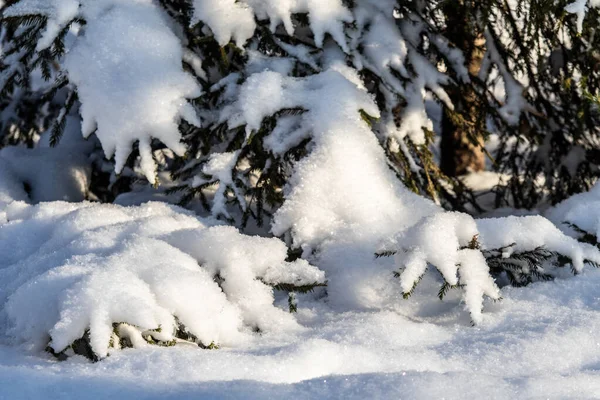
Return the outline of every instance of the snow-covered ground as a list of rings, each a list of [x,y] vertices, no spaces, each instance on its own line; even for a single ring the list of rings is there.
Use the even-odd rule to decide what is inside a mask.
[[[29,353],[23,348],[0,346],[0,399],[51,398],[197,398],[204,396],[212,398],[457,398],[597,398],[600,393],[600,270],[588,270],[581,275],[564,280],[534,284],[530,287],[505,289],[503,302],[487,305],[484,321],[478,327],[471,327],[456,300],[450,298],[442,304],[419,292],[411,299],[400,303],[396,311],[336,313],[319,302],[303,304],[297,318],[307,329],[290,335],[257,336],[249,343],[237,348],[206,350],[184,345],[167,348],[152,347],[119,351],[97,364],[77,356],[60,363],[44,353]]]

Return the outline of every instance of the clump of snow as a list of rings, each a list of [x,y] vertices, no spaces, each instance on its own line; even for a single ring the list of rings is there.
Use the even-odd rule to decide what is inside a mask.
[[[600,254],[597,248],[586,243],[582,243],[564,234],[549,220],[541,216],[511,216],[502,218],[477,219],[477,227],[480,234],[479,239],[484,249],[495,249],[508,246],[514,243],[507,255],[511,252],[520,252],[542,247],[567,257],[572,261],[574,269],[578,272],[583,271],[585,261],[591,261],[596,263],[600,262]]]
[[[492,277],[484,255],[481,251],[503,249],[502,257],[508,259],[512,253],[531,251],[541,248],[569,257],[576,272],[582,272],[585,261],[600,262],[600,253],[596,247],[585,243],[581,243],[559,231],[550,221],[540,216],[493,218],[476,220],[466,214],[454,212],[439,213],[423,219],[415,225],[399,233],[390,244],[384,246],[382,251],[394,252],[396,264],[400,271],[400,287],[406,296],[410,295],[431,265],[440,272],[446,284],[452,287],[459,285],[463,288],[465,305],[474,323],[480,323],[484,295],[495,300],[500,298],[500,292]]]
[[[220,120],[230,120],[230,127],[245,124],[248,130],[258,130],[264,118],[282,109],[299,108],[306,110],[297,122],[289,125],[287,133],[281,123],[274,133],[279,140],[291,143],[299,143],[302,139],[311,138],[312,152],[295,166],[295,172],[288,184],[285,203],[275,216],[273,231],[278,236],[290,230],[295,244],[310,252],[333,235],[340,235],[342,230],[351,228],[352,223],[357,226],[380,225],[404,217],[405,223],[416,220],[418,216],[410,216],[405,213],[408,207],[399,205],[403,197],[411,197],[386,165],[384,152],[367,124],[361,117],[361,111],[376,117],[380,114],[372,99],[360,84],[354,70],[336,63],[328,71],[303,79],[289,78],[271,71],[253,75],[242,85],[238,102],[234,107],[226,109]],[[434,208],[424,199],[423,213]],[[273,140],[267,140],[276,151],[280,151]]]
[[[211,209],[212,215],[216,217],[223,216],[230,219],[230,215],[227,209],[227,204],[226,190],[232,186],[237,191],[237,187],[233,183],[233,178],[232,174],[238,160],[239,152],[231,152],[227,153],[215,153],[210,156],[208,161],[202,168],[202,173],[212,178],[208,180],[200,176],[195,176],[191,186],[198,187],[207,183],[218,182],[218,187],[214,195],[214,200]],[[237,197],[241,202],[245,202],[244,196],[238,192]]]
[[[575,237],[579,236],[583,233],[594,235],[597,239],[600,238],[600,183],[596,183],[596,185],[588,192],[575,195],[565,200],[546,212],[546,217],[552,221],[565,232]]]
[[[242,236],[234,227],[222,226],[194,232],[182,231],[174,233],[165,240],[196,259],[211,276],[217,276],[223,280],[221,286],[229,301],[239,307],[243,320],[247,325],[270,331],[279,331],[286,328],[295,328],[296,324],[289,312],[273,307],[273,291],[270,285],[288,283],[298,286],[307,286],[324,282],[324,274],[303,260],[290,263],[284,261],[287,256],[287,246],[282,242],[274,239]]]
[[[247,237],[230,227],[212,226],[214,222],[201,220],[178,208],[161,203],[148,203],[139,207],[125,207],[84,203],[75,204],[59,202],[30,205],[16,201],[9,204],[5,210],[7,222],[0,226],[0,253],[7,256],[0,259],[0,320],[5,321],[6,334],[19,341],[27,341],[42,346],[48,344],[58,353],[88,332],[91,348],[99,358],[108,355],[114,324],[125,323],[139,335],[145,333],[160,341],[171,341],[178,329],[184,329],[204,344],[236,345],[245,340],[249,331],[256,328],[266,332],[297,329],[298,325],[289,313],[273,306],[273,284],[308,285],[324,282],[324,274],[304,261],[286,262],[287,248],[280,240]]]
[[[238,47],[242,47],[247,40],[253,36],[256,27],[254,16],[262,20],[269,18],[271,31],[274,31],[281,22],[290,36],[294,33],[294,28],[291,18],[292,13],[307,13],[310,21],[310,25],[317,47],[322,47],[324,42],[325,34],[329,34],[344,50],[348,49],[344,32],[344,22],[350,23],[353,19],[351,13],[343,4],[341,0],[246,0],[238,1],[228,0],[194,0],[194,23],[202,21],[210,27],[220,45],[223,46],[233,39]]]
[[[386,163],[385,153],[364,118],[365,114],[377,117],[379,112],[373,100],[362,85],[356,71],[337,61],[332,61],[328,70],[305,78],[291,78],[272,71],[267,71],[250,76],[241,87],[238,102],[224,110],[220,121],[228,121],[230,128],[245,125],[248,132],[260,129],[263,119],[283,109],[303,109],[301,114],[281,119],[273,133],[264,142],[277,154],[281,154],[285,149],[306,139],[311,139],[310,154],[294,165],[294,171],[284,191],[285,201],[274,217],[272,231],[276,236],[287,235],[292,245],[303,249],[305,258],[327,272],[329,300],[342,307],[354,308],[377,307],[395,297],[389,287],[391,266],[385,266],[385,261],[373,268],[373,253],[378,241],[438,210],[434,204],[409,192],[397,179]]]
[[[580,34],[583,30],[583,24],[586,14],[588,10],[588,5],[591,7],[600,7],[600,0],[576,0],[573,2],[566,6],[565,9],[568,13],[575,14],[577,17],[577,30]]]
[[[178,121],[183,119],[194,125],[200,125],[200,121],[187,99],[198,97],[202,92],[192,76],[184,72],[181,61],[184,57],[180,41],[168,24],[159,6],[150,1],[123,2],[111,0],[67,0],[55,1],[22,0],[4,11],[4,16],[45,15],[48,20],[47,29],[38,46],[47,47],[52,43],[64,25],[77,17],[83,18],[86,22],[83,34],[79,36],[65,58],[64,63],[69,79],[76,87],[81,104],[80,111],[83,121],[82,130],[85,137],[96,133],[108,158],[115,157],[116,171],[121,171],[136,141],[141,155],[141,165],[143,172],[151,183],[155,183],[155,165],[151,151],[151,139],[155,138],[160,140],[178,155],[183,156],[186,150],[180,139]]]
[[[484,257],[473,244],[478,234],[477,224],[473,218],[466,214],[449,212],[438,214],[425,218],[414,226],[400,233],[394,240],[399,246],[398,252],[395,257],[397,266],[401,268],[400,279],[402,291],[407,295],[411,293],[426,271],[429,264],[433,265],[442,275],[446,283],[453,287],[459,284],[464,285],[464,300],[467,308],[475,324],[480,322],[484,295],[497,300],[500,296],[499,290],[490,274]]]
[[[243,47],[244,43],[252,36],[256,27],[252,10],[246,5],[234,0],[194,0],[193,4],[194,8],[194,18],[191,23],[195,24],[202,21],[210,27],[217,41],[221,46],[225,46],[230,40],[234,39],[238,47]]]

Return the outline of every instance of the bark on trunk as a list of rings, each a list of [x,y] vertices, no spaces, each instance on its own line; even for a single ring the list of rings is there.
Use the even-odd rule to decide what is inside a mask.
[[[482,112],[477,96],[470,85],[459,86],[448,91],[455,107],[455,111],[444,110],[442,122],[441,160],[441,171],[447,175],[454,177],[466,174],[470,171],[482,171],[485,167],[485,154],[481,147],[483,143],[483,132],[485,128],[485,117]],[[478,76],[485,52],[485,40],[483,34],[473,22],[475,16],[473,2],[456,0],[446,3],[444,10],[448,23],[446,33],[448,39],[463,52],[471,76]],[[474,140],[481,144],[473,144]]]

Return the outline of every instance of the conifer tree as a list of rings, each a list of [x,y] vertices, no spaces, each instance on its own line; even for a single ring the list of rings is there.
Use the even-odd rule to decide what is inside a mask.
[[[589,22],[578,31],[578,19],[565,11],[566,2],[535,1],[514,3],[504,0],[450,2],[368,1],[333,2],[336,13],[331,21],[311,20],[311,9],[291,1],[289,8],[251,1],[227,4],[241,21],[239,29],[227,31],[223,14],[213,1],[161,0],[160,4],[177,27],[176,38],[183,45],[182,63],[205,93],[193,101],[194,110],[204,118],[202,122],[180,119],[179,128],[185,147],[168,140],[141,140],[133,132],[122,147],[98,133],[107,155],[116,154],[116,176],[96,180],[96,192],[106,193],[109,182],[115,194],[132,189],[132,183],[145,175],[151,184],[157,182],[152,170],[156,164],[173,175],[172,189],[181,191],[183,204],[197,198],[207,206],[217,178],[202,171],[215,152],[239,152],[229,187],[219,191],[242,210],[241,223],[251,216],[262,222],[264,212],[282,205],[281,189],[289,177],[289,166],[302,157],[310,140],[299,142],[277,155],[263,146],[263,138],[268,136],[282,118],[291,123],[303,110],[286,110],[267,121],[250,143],[243,129],[232,129],[217,116],[232,101],[231,90],[250,76],[261,57],[292,63],[287,75],[300,78],[321,72],[334,52],[359,73],[362,82],[376,99],[381,116],[377,119],[363,115],[386,150],[390,166],[411,190],[433,198],[450,208],[463,209],[470,193],[456,181],[444,177],[432,152],[437,110],[443,110],[442,170],[451,176],[465,169],[451,166],[461,159],[479,170],[483,163],[483,140],[490,132],[498,134],[502,144],[494,158],[496,168],[512,178],[497,188],[498,204],[505,202],[520,207],[532,207],[546,198],[553,202],[590,187],[597,169],[596,152],[598,108],[594,101],[599,58]],[[2,135],[4,143],[33,145],[38,134],[51,128],[53,144],[60,139],[66,113],[84,111],[79,109],[78,87],[88,70],[77,80],[65,60],[65,48],[86,40],[86,18],[99,18],[98,10],[87,10],[86,2],[65,2],[62,11],[81,3],[78,10],[62,15],[53,15],[52,4],[22,0],[10,8],[2,24]],[[590,9],[587,21],[597,20],[597,9]],[[84,126],[86,136],[96,131],[93,123]],[[240,172],[237,167],[244,162],[251,167]],[[251,198],[247,209],[239,197]],[[179,116],[192,116],[191,107]],[[159,150],[165,143],[173,152]],[[136,177],[138,168],[147,171]],[[40,76],[49,82],[40,85]]]
[[[3,9],[3,54],[0,102],[19,112],[2,125],[3,137],[33,145],[36,135],[50,129],[52,144],[60,141],[66,115],[80,114],[84,137],[96,136],[106,157],[113,160],[115,171],[107,174],[104,162],[95,164],[99,178],[91,191],[109,193],[101,198],[132,190],[141,181],[168,189],[184,205],[199,203],[213,216],[244,228],[251,221],[286,239],[289,246],[310,257],[348,212],[359,219],[389,222],[379,206],[405,187],[451,209],[464,210],[471,193],[458,181],[444,176],[432,151],[441,120],[466,143],[468,151],[482,152],[483,139],[492,131],[502,139],[494,164],[511,179],[497,188],[499,206],[504,202],[519,207],[534,207],[545,199],[555,202],[590,185],[597,171],[598,107],[594,101],[598,84],[597,41],[588,22],[579,30],[576,18],[565,11],[566,2],[489,0],[479,1],[330,0],[326,2],[291,0],[172,0],[127,2],[112,0],[21,0]],[[422,209],[409,216],[416,222],[431,206],[419,203]],[[37,73],[47,82],[42,87],[31,84]],[[348,195],[357,198],[350,211],[344,208]],[[464,24],[456,30],[457,14],[464,14]],[[597,20],[597,9],[590,10],[588,21]],[[306,209],[323,205],[317,214]]]

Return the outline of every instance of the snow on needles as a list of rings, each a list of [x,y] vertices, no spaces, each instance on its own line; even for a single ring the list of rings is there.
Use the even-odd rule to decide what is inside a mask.
[[[393,266],[374,263],[373,254],[378,241],[438,210],[433,203],[410,192],[399,182],[385,161],[385,153],[364,118],[368,115],[377,117],[379,112],[372,98],[361,84],[356,71],[334,60],[328,69],[321,73],[304,78],[289,78],[271,70],[251,75],[241,87],[238,102],[224,110],[220,120],[229,122],[231,128],[245,125],[248,131],[258,130],[264,118],[283,109],[303,109],[300,115],[280,120],[277,127],[265,142],[277,155],[306,139],[311,139],[310,153],[294,165],[294,171],[284,192],[286,201],[276,213],[272,226],[274,235],[289,235],[293,246],[303,248],[305,257],[328,273],[328,291],[331,302],[342,308],[363,308],[378,307],[394,298],[394,290],[390,275]]]
[[[95,132],[101,141],[105,153],[108,158],[115,157],[116,171],[121,171],[136,141],[138,141],[142,170],[151,183],[155,182],[155,165],[151,152],[151,139],[155,138],[160,140],[177,154],[183,156],[186,150],[180,139],[178,123],[182,118],[194,125],[199,125],[200,121],[191,105],[185,100],[200,96],[201,90],[192,76],[184,72],[181,63],[183,53],[180,42],[165,20],[160,8],[151,1],[145,0],[127,2],[111,0],[69,0],[53,1],[23,0],[4,11],[5,16],[21,16],[35,14],[45,15],[48,19],[47,29],[38,44],[38,49],[46,48],[51,44],[64,26],[76,17],[82,17],[86,22],[85,33],[77,39],[74,46],[67,55],[64,64],[70,81],[75,84],[82,104],[80,111],[83,121],[82,132],[86,137]]]
[[[588,4],[592,7],[600,7],[600,0],[576,0],[573,2],[566,6],[565,9],[568,13],[575,14],[577,17],[577,29],[580,34],[583,30],[583,24],[586,14],[588,10]]]
[[[0,320],[6,321],[6,334],[15,339],[28,341],[42,347],[48,344],[58,353],[88,332],[92,350],[100,359],[109,353],[114,324],[128,324],[124,330],[133,344],[145,344],[141,334],[162,342],[173,340],[176,330],[183,330],[203,344],[237,345],[253,328],[268,332],[299,328],[289,312],[274,307],[273,284],[287,284],[300,286],[324,282],[324,274],[304,261],[286,262],[287,248],[280,240],[243,236],[233,227],[213,226],[214,222],[201,220],[179,208],[160,203],[148,203],[139,207],[126,208],[121,206],[57,202],[34,205],[13,201],[5,209],[7,223],[0,225],[0,252],[5,256],[0,262]]]
[[[445,283],[453,287],[460,285],[463,289],[465,305],[475,323],[481,322],[484,295],[497,300],[500,296],[500,292],[493,279],[482,251],[488,250],[503,249],[502,258],[509,259],[511,254],[544,248],[569,258],[576,272],[582,272],[585,261],[600,262],[600,253],[596,247],[586,243],[582,243],[561,233],[550,221],[540,216],[513,217],[482,219],[476,220],[466,214],[455,212],[445,212],[436,214],[425,218],[415,225],[399,233],[390,244],[383,246],[382,251],[395,251],[396,266],[400,269],[401,290],[407,295],[411,293],[428,269],[428,265],[434,266],[441,274]]]
[[[201,20],[210,27],[220,45],[224,47],[232,38],[236,43],[238,47],[242,47],[247,40],[252,37],[256,28],[254,16],[262,20],[269,18],[271,31],[275,31],[277,26],[282,22],[288,34],[292,35],[294,30],[291,18],[292,13],[308,13],[311,29],[314,34],[314,39],[317,46],[322,48],[325,34],[329,34],[344,50],[348,50],[343,24],[345,22],[352,22],[352,13],[343,5],[341,0],[244,0],[240,1],[228,0],[194,0],[194,24]]]

